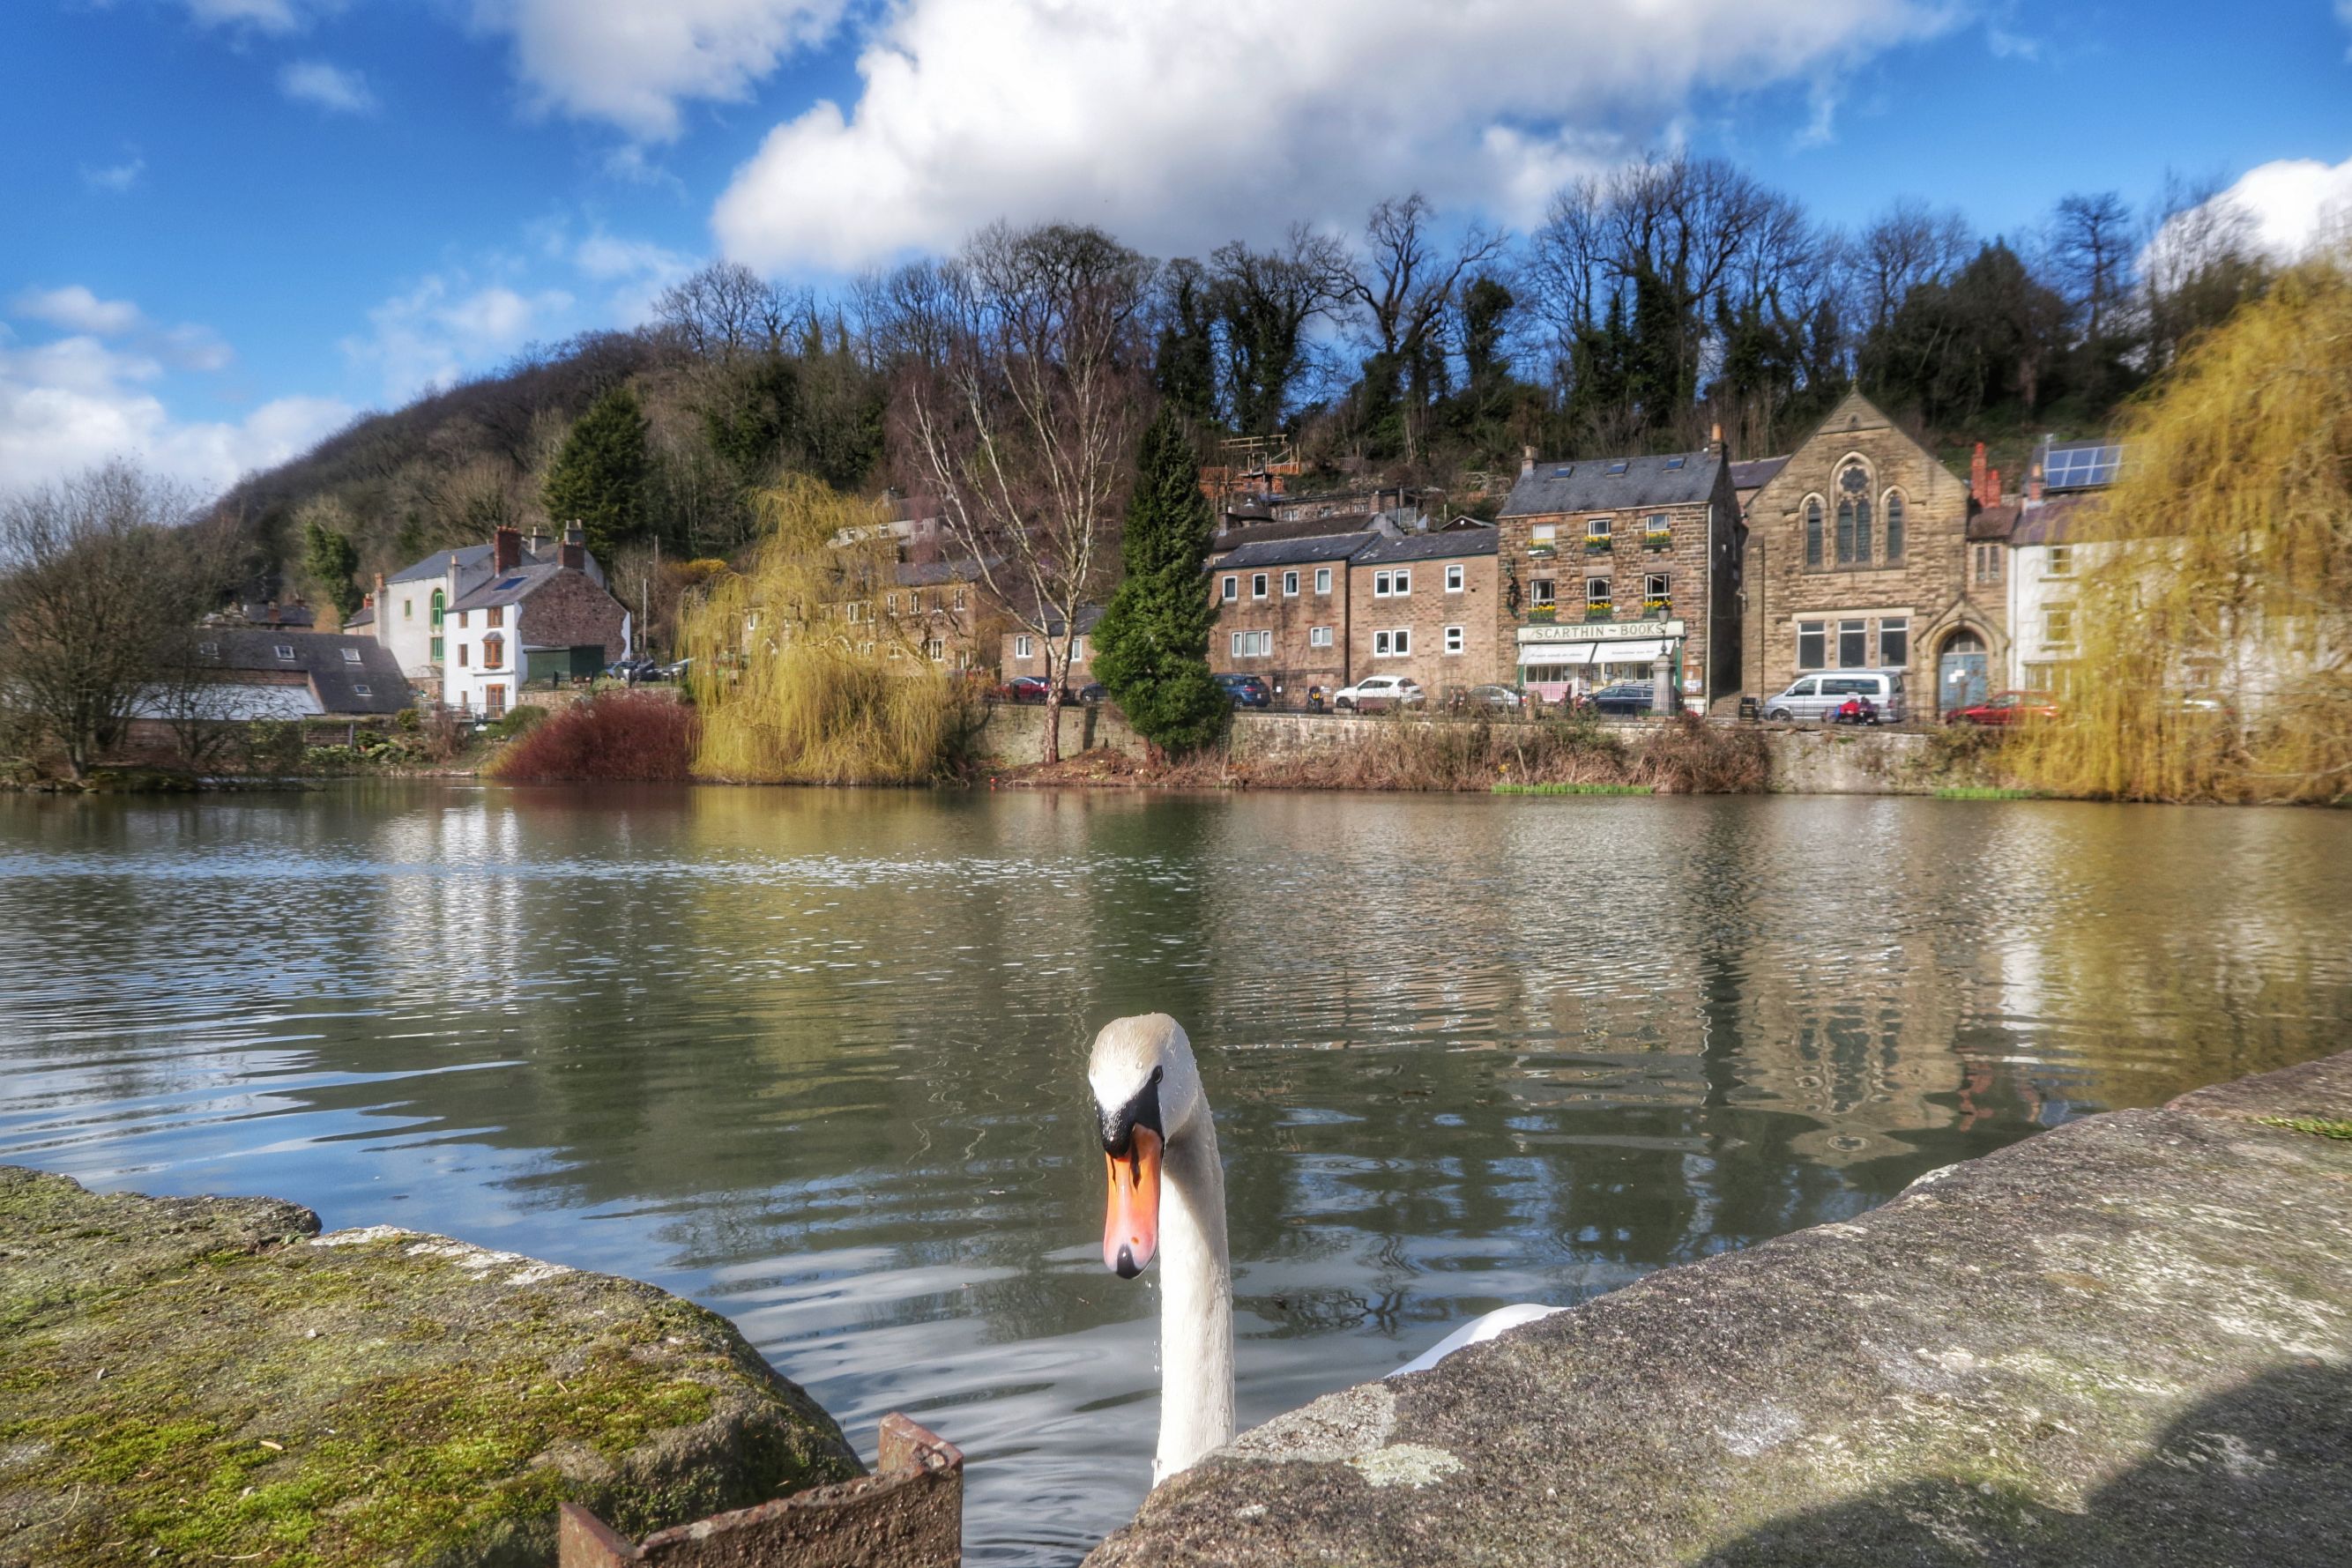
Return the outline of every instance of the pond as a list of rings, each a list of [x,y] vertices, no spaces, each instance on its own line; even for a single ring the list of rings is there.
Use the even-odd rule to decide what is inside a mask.
[[[1122,1012],[1171,1011],[1195,1040],[1229,1168],[1244,1425],[1401,1364],[1464,1319],[1511,1301],[1575,1301],[1661,1267],[1869,1208],[1919,1175],[2068,1119],[2337,1050],[2352,1019],[2352,813],[1820,798],[1579,799],[628,789],[531,790],[413,784],[154,800],[0,798],[0,1158],[144,1192],[273,1194],[313,1207],[331,1228],[390,1222],[656,1282],[716,1308],[831,1409],[866,1454],[880,1415],[903,1408],[967,1449],[971,1563],[1069,1563],[1140,1502],[1157,1426],[1156,1273],[1121,1282],[1099,1260],[1101,1167],[1083,1071],[1091,1032]]]

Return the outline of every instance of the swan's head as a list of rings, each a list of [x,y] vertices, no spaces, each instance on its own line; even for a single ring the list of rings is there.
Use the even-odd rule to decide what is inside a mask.
[[[1088,1072],[1108,1175],[1108,1201],[1104,1239],[1105,1264],[1124,1278],[1134,1278],[1149,1264],[1157,1246],[1162,1155],[1170,1141],[1179,1139],[1204,1110],[1201,1082],[1186,1034],[1171,1017],[1154,1014],[1114,1019],[1094,1040]]]

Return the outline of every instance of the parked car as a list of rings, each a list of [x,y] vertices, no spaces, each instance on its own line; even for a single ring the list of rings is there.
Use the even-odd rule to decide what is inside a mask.
[[[1906,716],[1906,676],[1902,670],[1852,669],[1803,675],[1764,703],[1764,717],[1778,722],[1809,722],[1828,719],[1851,698],[1864,698],[1874,708],[1881,723],[1902,723]]]
[[[1426,701],[1426,694],[1415,680],[1407,676],[1372,675],[1336,693],[1333,705],[1339,710],[1370,713],[1420,705]]]
[[[1255,674],[1240,673],[1217,673],[1213,677],[1227,694],[1234,707],[1264,709],[1272,707],[1273,692],[1264,678]]]
[[[604,672],[606,676],[631,682],[654,678],[659,667],[651,658],[625,657],[608,665]]]
[[[1515,713],[1525,706],[1526,696],[1514,686],[1489,683],[1455,690],[1452,695],[1450,706],[1457,711],[1489,710]]]
[[[1109,695],[1106,686],[1100,683],[1090,683],[1078,690],[1076,699],[1080,704],[1094,705],[1108,702]]]
[[[1648,682],[1619,681],[1592,693],[1587,706],[1601,714],[1621,716],[1638,716],[1651,713],[1654,704],[1654,685]]]
[[[1945,723],[2005,727],[2034,719],[2054,719],[2059,710],[2050,693],[2035,691],[2005,691],[1993,694],[1982,702],[1951,709],[1945,716]]]

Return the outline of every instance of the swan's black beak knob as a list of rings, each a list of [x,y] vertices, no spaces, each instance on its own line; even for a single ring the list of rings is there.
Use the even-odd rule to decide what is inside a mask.
[[[1142,1265],[1136,1260],[1132,1248],[1122,1243],[1118,1249],[1113,1269],[1121,1279],[1133,1279],[1142,1272]]]

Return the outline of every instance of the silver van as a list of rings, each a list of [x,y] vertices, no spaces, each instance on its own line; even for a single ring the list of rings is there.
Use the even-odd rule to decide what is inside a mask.
[[[1907,716],[1904,671],[1890,669],[1847,669],[1806,674],[1764,703],[1764,717],[1777,721],[1819,721],[1830,717],[1850,696],[1863,696],[1875,708],[1880,723],[1903,723]]]

